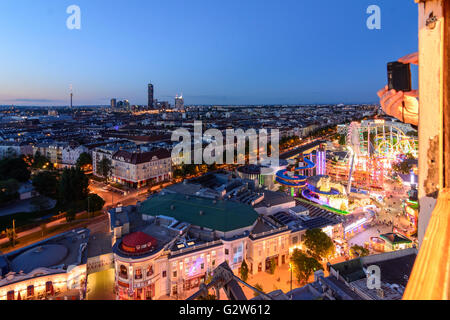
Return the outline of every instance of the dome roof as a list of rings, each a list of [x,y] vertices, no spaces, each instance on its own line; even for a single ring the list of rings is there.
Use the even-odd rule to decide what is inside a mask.
[[[43,267],[50,267],[55,266],[62,263],[62,261],[67,257],[68,249],[64,245],[56,244],[46,244],[48,245],[37,246],[30,249],[20,254],[12,260],[12,270],[16,272],[24,271],[24,273],[28,273],[38,268]]]
[[[132,252],[130,253],[136,252],[140,253],[141,252],[146,252],[150,251],[156,247],[157,243],[156,239],[143,232],[135,232],[128,235],[124,236],[122,240],[121,249],[126,252]]]

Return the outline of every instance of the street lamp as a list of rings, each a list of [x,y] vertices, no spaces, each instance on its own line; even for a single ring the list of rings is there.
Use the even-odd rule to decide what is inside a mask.
[[[290,284],[291,298],[292,296],[292,277],[293,267],[292,262],[289,262],[290,278]]]

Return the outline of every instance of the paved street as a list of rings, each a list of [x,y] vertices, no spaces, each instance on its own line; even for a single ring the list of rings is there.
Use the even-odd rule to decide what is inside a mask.
[[[362,246],[364,246],[365,242],[370,242],[370,238],[379,236],[381,234],[392,232],[392,226],[380,225],[368,229],[360,233],[348,240],[348,246],[350,247],[355,244]]]
[[[115,295],[113,291],[114,285],[114,269],[112,268],[107,270],[106,270],[92,274],[88,276],[87,289],[87,300],[115,300]]]

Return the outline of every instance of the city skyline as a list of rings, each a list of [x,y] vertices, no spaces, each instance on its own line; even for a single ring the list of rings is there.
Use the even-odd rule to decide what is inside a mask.
[[[328,1],[307,4],[290,1],[269,4],[250,1],[242,4],[236,12],[237,1],[224,4],[211,4],[201,1],[190,4],[176,1],[169,4],[159,4],[131,2],[125,6],[114,4],[104,9],[98,4],[79,0],[82,17],[82,30],[68,30],[64,24],[68,16],[65,11],[69,3],[50,1],[44,5],[32,3],[20,8],[14,3],[0,3],[0,27],[11,31],[3,37],[3,49],[0,54],[1,61],[6,61],[0,83],[0,105],[27,105],[60,106],[69,105],[69,86],[73,83],[74,105],[108,105],[111,98],[128,99],[131,104],[147,105],[146,85],[151,81],[155,88],[155,99],[172,101],[176,94],[183,91],[186,105],[241,105],[361,103],[372,103],[377,101],[376,91],[386,83],[386,63],[417,50],[416,19],[404,19],[418,14],[415,4],[405,0],[401,3],[375,2],[381,9],[381,30],[369,30],[366,26],[368,1],[353,1],[343,7]],[[401,12],[401,19],[411,22],[398,24]],[[121,20],[134,21],[124,26]],[[322,9],[320,19],[314,14]],[[347,33],[345,39],[336,35]]]

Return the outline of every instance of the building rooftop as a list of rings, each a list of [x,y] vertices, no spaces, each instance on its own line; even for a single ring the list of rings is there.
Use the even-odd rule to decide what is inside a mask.
[[[166,159],[171,157],[171,153],[165,149],[155,149],[157,150],[146,152],[139,152],[141,153],[130,152],[126,150],[120,150],[116,152],[112,158],[124,161],[128,163],[134,164],[138,164],[145,163],[162,159]]]
[[[382,282],[401,285],[405,287],[408,281],[415,260],[417,256],[417,248],[409,248],[407,249],[384,253],[365,257],[362,258],[364,266],[366,267],[370,265],[379,265],[381,272],[381,278]]]
[[[254,206],[257,208],[260,207],[270,207],[279,205],[292,202],[295,202],[295,199],[285,193],[281,192],[277,192],[266,190],[263,191],[264,195],[264,199]]]
[[[141,214],[155,216],[162,215],[174,218],[179,221],[191,223],[190,224],[206,228],[226,232],[251,226],[255,223],[258,215],[251,206],[235,202],[223,200],[213,200],[199,197],[189,196],[182,196],[178,194],[161,194],[156,197],[151,198],[142,203],[140,210]]]
[[[411,240],[404,236],[400,234],[394,233],[388,233],[380,235],[380,239],[381,238],[387,241],[393,245],[397,244],[406,243],[412,243],[412,240]]]
[[[2,268],[2,276],[6,278],[0,280],[0,286],[25,279],[34,276],[32,271],[40,270],[39,273],[45,274],[59,272],[65,272],[71,264],[77,266],[87,262],[87,254],[86,249],[90,233],[88,229],[75,229],[25,247],[9,253],[2,256],[4,260],[8,262],[8,268]]]
[[[112,234],[110,233],[96,233],[91,235],[89,241],[87,250],[89,258],[94,257],[101,256],[99,255],[107,254],[112,252]]]
[[[339,272],[339,275],[343,277],[347,282],[350,282],[358,280],[366,277],[366,275],[363,269],[363,264],[361,258],[358,258],[350,260],[344,262],[332,265],[333,269]]]
[[[177,236],[173,232],[166,227],[153,223],[138,226],[139,230],[126,235],[115,243],[113,247],[113,252],[119,255],[138,259],[155,254],[165,247],[165,246]],[[124,240],[128,245],[132,244],[136,245],[141,244],[145,244],[145,239],[153,244],[152,245],[149,250],[144,250],[138,249],[134,251],[125,249],[123,247]]]

